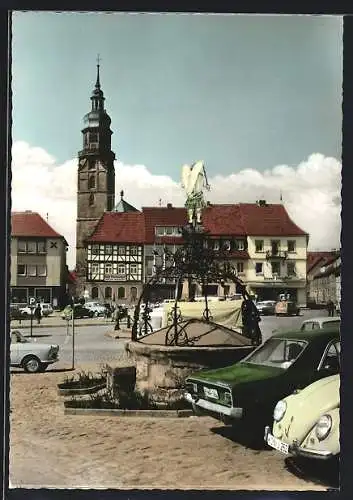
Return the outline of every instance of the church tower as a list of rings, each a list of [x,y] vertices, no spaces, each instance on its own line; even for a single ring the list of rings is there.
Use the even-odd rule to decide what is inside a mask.
[[[100,85],[100,67],[98,56],[97,65],[97,77],[95,87],[91,96],[91,111],[84,116],[84,126],[82,130],[83,148],[78,154],[77,205],[76,244],[76,271],[79,281],[85,281],[86,275],[86,257],[85,240],[93,231],[98,221],[105,211],[112,211],[114,207],[115,193],[115,174],[114,165],[115,155],[111,148],[111,138],[112,132],[110,128],[111,120],[104,107],[105,98]]]

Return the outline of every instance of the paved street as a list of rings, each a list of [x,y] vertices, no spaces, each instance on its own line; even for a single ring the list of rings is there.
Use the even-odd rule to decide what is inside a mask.
[[[75,363],[100,363],[111,362],[120,358],[124,353],[124,345],[128,339],[115,339],[107,336],[106,334],[113,331],[114,327],[113,323],[102,320],[85,320],[86,324],[92,322],[92,326],[80,326],[75,329]],[[71,366],[72,360],[72,336],[67,336],[67,331],[66,322],[62,324],[58,319],[58,326],[34,328],[33,333],[36,342],[47,343],[57,343],[60,347],[60,362],[54,366],[57,368]],[[327,315],[326,311],[303,310],[300,316],[285,317],[263,316],[260,325],[264,340],[270,337],[274,329],[281,328],[287,328],[300,326],[303,320],[312,317],[322,315]],[[25,336],[29,337],[30,334],[29,329],[21,329]]]

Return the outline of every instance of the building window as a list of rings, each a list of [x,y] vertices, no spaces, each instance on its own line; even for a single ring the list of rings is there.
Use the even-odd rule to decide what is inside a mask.
[[[27,244],[27,252],[30,253],[36,253],[37,251],[37,246],[35,241],[28,241]]]
[[[280,275],[280,262],[271,262],[272,271],[273,275]]]
[[[47,270],[45,265],[38,265],[37,268],[37,276],[46,276],[47,274]]]
[[[238,250],[241,251],[245,250],[245,244],[244,240],[238,240],[237,245]]]
[[[93,132],[91,132],[90,135],[90,142],[93,143],[97,143],[98,141],[98,134]]]
[[[131,264],[130,267],[130,273],[133,274],[137,274],[137,265],[135,264]]]
[[[121,276],[125,275],[126,270],[125,269],[125,265],[123,264],[118,264],[117,272],[119,276]]]
[[[93,287],[92,290],[91,294],[92,298],[93,299],[97,299],[98,297],[98,287]]]
[[[27,272],[28,276],[35,277],[33,276],[37,276],[37,269],[35,265],[28,265],[27,268]]]
[[[106,287],[105,290],[105,299],[111,299],[112,297],[112,288],[110,287]]]
[[[230,240],[225,240],[222,245],[223,250],[226,251],[230,251],[231,249],[231,244]]]
[[[219,245],[219,241],[214,241],[213,248],[215,251],[218,251],[220,246]]]
[[[137,247],[135,246],[131,247],[130,248],[130,255],[137,255]]]
[[[292,252],[292,253],[296,252],[296,241],[294,240],[288,240],[287,242],[288,252]]]
[[[94,189],[96,187],[96,183],[95,178],[92,174],[89,178],[88,183],[88,189]]]
[[[104,273],[107,275],[111,275],[112,273],[112,264],[105,264]]]
[[[257,262],[255,265],[256,274],[262,274],[263,272],[263,263],[261,263]]]
[[[92,192],[89,196],[89,206],[93,206],[95,202],[95,197],[93,193]]]
[[[238,262],[236,265],[237,273],[243,273],[244,271],[244,263],[242,262]]]
[[[46,253],[46,248],[45,241],[38,241],[37,244],[37,252],[40,253]]]
[[[23,240],[18,240],[18,252],[22,253],[26,253],[27,249],[27,242]]]
[[[290,276],[294,276],[296,275],[295,266],[295,262],[287,262],[287,275]]]
[[[98,274],[99,270],[99,265],[97,264],[92,264],[91,267],[92,265],[91,270],[92,268],[92,274]]]
[[[276,256],[277,255],[279,254],[280,246],[280,241],[278,240],[272,240],[271,243],[271,249],[272,255]]]
[[[119,255],[125,255],[125,247],[123,246],[119,246],[119,247],[118,251]]]
[[[111,255],[112,253],[112,245],[106,245],[105,248],[105,252],[107,255]]]
[[[155,229],[156,235],[159,236],[163,236],[164,234],[164,227],[157,226]]]
[[[17,275],[22,276],[26,276],[26,265],[20,264],[18,264],[17,269]]]
[[[166,227],[165,230],[165,234],[168,236],[172,236],[174,231],[174,228],[172,227]]]
[[[136,301],[137,297],[137,287],[131,287],[130,293],[131,301],[134,302]]]
[[[255,240],[255,250],[258,254],[259,253],[264,251],[264,240]]]
[[[123,287],[119,287],[118,290],[118,299],[124,299],[125,297],[125,288]]]
[[[98,255],[99,253],[99,245],[92,245],[92,254],[94,255]]]

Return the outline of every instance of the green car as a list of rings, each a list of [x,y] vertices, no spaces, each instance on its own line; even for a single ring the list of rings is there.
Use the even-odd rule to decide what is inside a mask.
[[[185,382],[186,390],[184,394],[185,399],[192,404],[195,413],[205,413],[229,424],[246,424],[246,428],[263,439],[264,426],[272,424],[273,411],[278,401],[292,393],[295,389],[304,387],[319,379],[338,373],[340,365],[339,357],[340,341],[339,327],[331,327],[326,329],[307,331],[300,331],[296,330],[274,335],[241,361],[233,365],[217,369],[196,372],[188,377]]]

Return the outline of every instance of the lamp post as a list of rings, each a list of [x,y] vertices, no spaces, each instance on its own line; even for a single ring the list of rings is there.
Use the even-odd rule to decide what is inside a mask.
[[[75,368],[75,333],[74,314],[74,297],[72,297],[72,370],[76,369]]]
[[[30,337],[34,336],[32,335],[33,329],[33,319],[34,307],[35,307],[32,303],[30,306]]]

